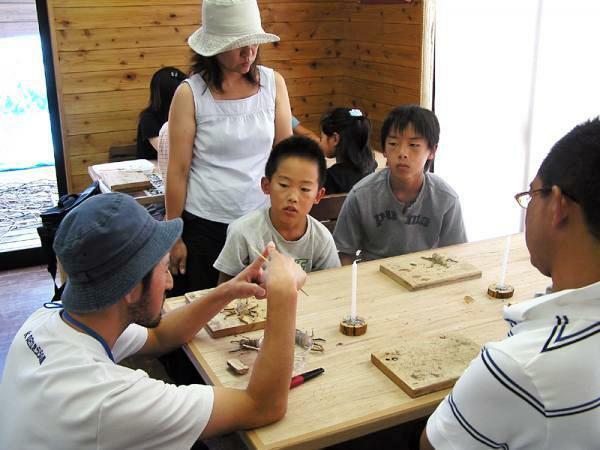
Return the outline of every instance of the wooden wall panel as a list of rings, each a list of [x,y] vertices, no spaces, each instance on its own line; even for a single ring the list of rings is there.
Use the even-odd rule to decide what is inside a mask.
[[[64,95],[63,100],[64,110],[68,115],[83,114],[89,114],[105,112],[116,112],[126,110],[142,110],[147,106],[149,93],[147,89],[137,89],[135,90],[105,92],[96,92]]]
[[[62,52],[82,50],[102,50],[147,47],[145,48],[162,47],[185,46],[189,35],[196,29],[197,25],[183,25],[181,26],[154,26],[150,34],[146,27],[109,28],[101,29],[64,29],[57,32],[58,49]]]
[[[136,140],[136,135],[135,130],[127,130],[123,131],[115,131],[99,133],[93,133],[67,136],[66,140],[68,152],[65,159],[72,156],[96,153],[102,150],[108,149],[111,145],[123,145],[134,144]]]
[[[139,112],[147,104],[150,77],[159,68],[170,64],[188,71],[191,53],[186,43],[187,37],[199,26],[201,10],[198,0],[48,0],[51,23],[66,164],[70,191],[79,191],[88,184],[87,165],[107,161],[109,146],[134,143]],[[360,107],[372,120],[374,130],[378,130],[389,109],[401,103],[418,102],[420,97],[421,51],[423,12],[423,0],[407,5],[361,5],[358,0],[258,0],[265,30],[280,35],[282,42],[261,46],[261,62],[280,72],[286,80],[293,112],[305,125],[317,133],[319,120],[326,110],[336,106]]]
[[[186,65],[189,61],[187,48],[182,46],[179,51],[171,47],[127,49],[119,49],[65,52],[59,55],[60,67],[61,73],[88,72],[101,72],[126,68],[146,68],[148,67],[157,68],[163,65]]]
[[[411,4],[361,4],[356,0],[349,7],[349,21],[345,24],[343,41],[339,46],[342,63],[347,69],[347,76],[345,81],[346,93],[350,95],[354,105],[363,109],[371,120],[373,125],[372,144],[375,149],[380,149],[380,131],[381,125],[389,110],[401,104],[410,103],[419,103],[421,98],[422,50],[424,14],[424,0],[417,0]]]
[[[199,23],[200,17],[200,12],[197,5],[169,5],[167,0],[163,6],[150,6],[74,7],[56,7],[54,11],[56,30],[69,29],[94,29],[140,27],[147,27],[150,33],[150,27],[172,25],[193,25]],[[56,0],[55,5],[61,4]]]
[[[63,95],[79,93],[94,92],[121,91],[131,89],[146,89],[149,93],[149,86],[152,75],[156,71],[156,67],[150,68],[126,69],[112,71],[90,72],[78,72],[62,74],[63,87],[62,91]],[[179,67],[186,72],[188,66],[183,67]]]
[[[389,23],[409,24],[418,23],[422,23],[423,15],[423,11],[421,1],[417,1],[410,4],[374,4],[376,5],[360,4],[358,0],[349,8],[349,19],[353,22],[378,23],[376,24]]]

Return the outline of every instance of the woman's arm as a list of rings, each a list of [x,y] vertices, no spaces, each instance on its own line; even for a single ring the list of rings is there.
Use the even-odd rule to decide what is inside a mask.
[[[282,140],[292,136],[291,120],[292,120],[290,105],[287,88],[283,77],[277,72],[275,72],[276,95],[275,104],[275,136],[273,146]]]
[[[167,174],[167,180],[165,200],[166,212],[166,219],[169,220],[174,218],[181,217],[186,199],[189,172],[193,151],[194,138],[196,133],[195,110],[193,96],[190,86],[186,83],[182,83],[178,88],[172,100],[169,116],[169,156]],[[170,269],[173,274],[185,273],[185,263],[187,255],[187,250],[184,243],[180,238],[171,251],[171,258]]]
[[[293,134],[296,136],[302,136],[307,137],[313,140],[318,143],[320,142],[320,138],[314,133],[309,129],[299,124],[293,130]]]
[[[154,149],[158,151],[159,139],[159,138],[157,135],[156,137],[148,138],[149,143],[151,144]]]

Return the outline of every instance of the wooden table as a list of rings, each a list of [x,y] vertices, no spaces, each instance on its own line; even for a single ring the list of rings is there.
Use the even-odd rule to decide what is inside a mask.
[[[408,337],[438,335],[442,333],[457,332],[480,344],[504,338],[508,327],[502,319],[502,306],[508,302],[491,298],[486,295],[488,285],[498,281],[505,239],[500,238],[444,248],[441,253],[472,263],[482,270],[482,278],[411,292],[407,290],[379,271],[381,260],[362,263],[358,265],[358,313],[369,321],[367,334],[357,337],[347,337],[338,332],[340,319],[349,314],[350,304],[351,270],[350,266],[310,274],[304,289],[310,296],[299,294],[297,328],[314,330],[316,336],[327,338],[325,354],[309,354],[304,371],[323,366],[325,373],[290,392],[288,413],[281,422],[241,434],[250,448],[316,448],[340,442],[429,415],[450,390],[446,390],[412,399],[370,362],[370,353],[399,345]],[[185,348],[191,360],[204,378],[215,385],[242,388],[247,385],[249,375],[235,376],[226,370],[226,360],[232,356],[230,338],[211,339],[203,329]],[[513,235],[506,281],[515,287],[515,295],[509,302],[514,303],[533,297],[534,293],[544,291],[551,281],[531,266],[523,235]],[[164,309],[169,310],[184,304],[184,298],[178,297],[167,301]],[[432,250],[389,259],[410,259],[420,255],[432,255]],[[258,337],[262,332],[251,332],[247,336]],[[464,296],[471,296],[475,301],[467,303]]]
[[[141,204],[164,203],[164,188],[161,175],[156,166],[156,160],[151,161],[143,159],[124,161],[93,165],[88,167],[88,173],[93,181],[99,181],[101,192],[111,192],[110,188],[103,182],[102,176],[104,172],[117,170],[138,171],[145,173],[152,184],[152,188],[144,191],[128,192]]]

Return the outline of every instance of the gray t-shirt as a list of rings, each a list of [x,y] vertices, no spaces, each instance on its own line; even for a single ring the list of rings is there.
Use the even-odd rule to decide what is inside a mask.
[[[288,241],[284,239],[272,224],[269,213],[270,207],[252,212],[232,222],[228,227],[226,243],[214,264],[214,268],[228,275],[233,276],[237,275],[258,256],[252,247],[262,251],[270,241],[274,242],[278,251],[293,258],[306,272],[330,268],[339,267],[340,263],[332,235],[326,227],[309,215],[307,230],[301,238],[295,241]]]
[[[430,173],[425,173],[423,186],[414,202],[408,205],[401,202],[393,194],[390,183],[389,169],[385,169],[366,177],[354,186],[344,203],[340,212],[333,235],[339,252],[354,255],[358,249],[362,250],[361,259],[371,260],[467,242],[459,200],[455,191],[437,175]]]

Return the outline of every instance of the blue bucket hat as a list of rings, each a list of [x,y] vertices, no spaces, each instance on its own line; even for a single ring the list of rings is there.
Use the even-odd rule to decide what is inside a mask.
[[[82,313],[102,310],[116,303],[134,288],[159,262],[172,247],[181,234],[183,225],[181,218],[162,222],[157,221],[139,204],[130,196],[119,193],[107,193],[92,197],[71,211],[62,221],[57,232],[53,246],[56,254],[68,277],[62,296],[62,303],[65,309],[78,313]]]

